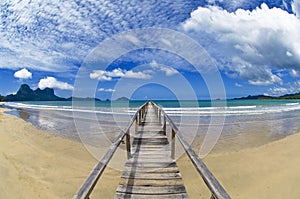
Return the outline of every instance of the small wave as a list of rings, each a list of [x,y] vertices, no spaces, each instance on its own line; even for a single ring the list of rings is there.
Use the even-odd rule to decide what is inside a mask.
[[[258,107],[256,106],[234,106],[230,107],[226,107],[229,109],[254,109]]]
[[[173,108],[167,107],[169,108],[162,108],[166,111],[177,111],[184,110],[182,111],[188,110],[186,111],[197,110],[213,110],[221,108],[219,107],[171,107]]]
[[[108,111],[88,109],[83,109],[75,108],[71,106],[59,106],[41,105],[27,104],[10,102],[6,104],[7,107],[16,108],[32,109],[39,110],[45,110],[60,111],[75,112],[86,113],[90,113],[109,114],[111,115],[116,114],[124,115],[129,114],[125,111],[116,112],[114,111]]]
[[[292,106],[299,105],[300,103],[288,103],[284,105],[288,106]]]

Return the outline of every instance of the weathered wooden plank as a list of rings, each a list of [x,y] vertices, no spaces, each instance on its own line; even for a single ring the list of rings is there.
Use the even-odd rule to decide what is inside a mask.
[[[143,131],[139,131],[133,136],[135,137],[139,137],[137,136],[142,135],[146,137],[153,135],[160,136],[164,136],[164,133],[166,132],[156,129],[152,130],[152,131],[144,129]]]
[[[135,139],[150,139],[154,138],[155,139],[167,139],[165,135],[162,135],[158,133],[154,134],[150,135],[152,134],[145,134],[141,137],[134,135],[136,136],[132,136],[134,140]]]
[[[188,195],[186,193],[176,194],[171,194],[159,195],[135,194],[131,194],[121,193],[117,192],[115,196],[115,199],[184,199],[188,198]]]
[[[158,142],[162,144],[167,144],[170,142],[166,139],[168,138],[159,138],[158,136],[158,138],[155,136],[153,136],[151,137],[139,139],[135,138],[134,137],[133,142],[141,143],[142,142],[151,142],[149,143],[154,142]]]
[[[121,178],[125,178],[142,179],[149,179],[147,180],[154,179],[158,179],[156,180],[165,179],[170,179],[168,180],[175,179],[181,179],[182,177],[179,172],[173,173],[175,172],[169,173],[139,173],[127,171],[125,171],[124,173],[123,171]]]
[[[151,163],[155,163],[168,164],[172,164],[176,162],[174,160],[170,158],[166,159],[163,159],[163,160],[160,158],[152,157],[154,158],[144,158],[146,159],[138,158],[132,158],[127,161],[127,163],[146,163],[144,164]]]
[[[146,179],[131,179],[121,178],[119,184],[119,185],[136,186],[151,186],[155,187],[172,186],[176,186],[183,185],[183,183],[182,179]]]
[[[158,152],[154,153],[155,152],[151,153],[145,153],[141,152],[141,154],[133,154],[135,155],[131,157],[134,159],[149,159],[153,158],[164,159],[169,159],[170,157],[170,153],[156,153]]]
[[[163,132],[156,130],[157,131],[152,131],[141,133],[137,133],[133,136],[136,138],[149,138],[153,137],[157,136],[155,137],[160,137],[164,135],[164,132]]]
[[[168,140],[166,136],[162,136],[158,135],[160,136],[148,137],[143,137],[145,136],[141,137],[133,137],[135,142],[135,140],[138,140],[142,141],[145,140],[150,141],[154,140],[155,141],[159,141],[164,140],[162,141]]]
[[[156,141],[152,140],[154,141],[146,140],[140,140],[138,141],[133,141],[133,144],[131,145],[136,146],[141,146],[154,145],[158,145],[162,147],[166,146],[166,144],[167,146],[169,142],[166,140],[160,140]]]
[[[153,156],[143,157],[135,157],[131,159],[130,160],[130,161],[135,162],[159,162],[163,160],[166,162],[172,162],[172,159],[169,157],[164,156],[160,156],[152,155]]]
[[[137,168],[127,167],[125,166],[123,171],[126,172],[131,172],[133,171],[137,173],[175,173],[179,172],[179,171],[178,167],[171,167],[157,168],[153,168],[141,167]]]
[[[172,151],[168,150],[152,150],[154,151],[143,150],[143,148],[138,148],[137,150],[136,148],[136,153],[133,153],[134,156],[143,155],[149,155],[151,154],[164,155],[168,154]]]
[[[161,187],[141,186],[129,186],[119,185],[117,189],[117,192],[121,193],[125,193],[151,195],[158,195],[175,194],[186,193],[186,191],[185,187],[181,185],[177,186],[165,186]]]
[[[161,157],[171,157],[169,156],[170,152],[171,151],[163,152],[158,151],[154,152],[152,151],[150,152],[151,151],[146,151],[140,150],[139,153],[135,153],[131,156],[134,157],[138,158],[141,157],[154,157],[152,156]]]
[[[172,162],[168,163],[169,162],[163,163],[165,162],[144,162],[146,163],[140,162],[127,162],[126,161],[125,166],[132,167],[139,167],[150,168],[154,168],[171,167],[177,167],[176,163]]]
[[[153,151],[156,151],[158,154],[160,151],[169,152],[171,151],[169,146],[165,146],[153,145],[146,145],[144,146],[140,146],[132,147],[132,151],[137,153],[145,153],[149,152],[153,153]]]

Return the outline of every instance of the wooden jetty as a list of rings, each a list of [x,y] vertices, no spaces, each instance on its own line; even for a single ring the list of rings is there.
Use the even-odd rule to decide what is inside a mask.
[[[198,172],[201,176],[212,194],[211,198],[218,199],[229,199],[230,197],[224,189],[202,161],[191,148],[184,138],[181,133],[166,113],[159,106],[152,102],[147,102],[137,110],[126,130],[120,134],[116,140],[92,171],[80,188],[74,199],[88,199],[101,175],[121,142],[125,139],[128,159],[125,164],[123,172],[115,195],[115,199],[122,198],[132,198],[166,199],[189,198],[184,185],[180,172],[174,159],[175,153],[175,136],[179,141]],[[170,140],[168,140],[167,131],[167,122],[171,130]],[[134,129],[135,133],[129,133],[132,126]]]

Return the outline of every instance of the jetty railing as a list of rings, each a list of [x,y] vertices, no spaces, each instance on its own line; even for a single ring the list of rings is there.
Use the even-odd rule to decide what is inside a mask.
[[[73,198],[74,199],[88,199],[99,179],[103,173],[105,169],[108,164],[125,136],[126,138],[127,159],[131,158],[131,153],[130,134],[130,130],[133,124],[135,123],[135,130],[137,133],[139,123],[141,123],[145,117],[147,106],[149,102],[147,102],[141,106],[132,118],[128,126],[124,132],[123,130],[120,134],[112,144],[107,152],[106,152],[98,163],[91,172],[79,189],[77,193]]]
[[[198,156],[184,138],[183,135],[177,127],[163,109],[156,104],[152,102],[148,102],[151,103],[155,108],[155,110],[160,122],[162,117],[163,117],[163,131],[166,132],[166,126],[167,122],[168,122],[172,132],[171,139],[171,156],[174,160],[175,156],[175,137],[176,135],[178,139],[187,154],[189,158],[192,162],[197,171],[200,175],[209,189],[212,194],[211,198],[214,199],[228,199],[232,198],[229,195],[222,186],[217,180],[204,163]]]
[[[120,144],[125,138],[126,142],[127,158],[131,158],[130,129],[135,122],[135,132],[137,132],[139,124],[144,121],[147,111],[148,103],[151,103],[155,109],[160,123],[163,116],[163,130],[166,134],[166,127],[167,121],[172,131],[171,140],[171,156],[174,160],[175,156],[175,138],[176,136],[196,169],[206,184],[212,194],[211,199],[230,199],[230,197],[226,191],[209,170],[203,162],[193,150],[189,144],[184,139],[183,135],[163,109],[156,104],[152,102],[147,102],[141,106],[132,118],[126,130],[121,132],[120,134],[112,144],[111,146],[91,172],[79,189],[77,193],[72,199],[88,199],[98,181]]]

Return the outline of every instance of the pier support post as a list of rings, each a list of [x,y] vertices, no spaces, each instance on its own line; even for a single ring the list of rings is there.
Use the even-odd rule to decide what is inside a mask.
[[[142,108],[139,112],[138,119],[139,117],[139,124],[141,124],[142,116]]]
[[[158,116],[159,122],[161,125],[161,110],[159,108],[158,112]]]
[[[164,135],[166,135],[166,116],[164,114],[164,118],[163,127]]]
[[[174,159],[175,159],[175,132],[173,128],[172,127],[171,141],[171,158]]]
[[[133,156],[131,156],[131,151],[130,136],[130,131],[128,130],[126,134],[126,143],[127,155],[127,159],[129,159]]]
[[[138,118],[140,116],[138,116],[135,121],[135,133],[138,133],[138,127],[139,123]]]

